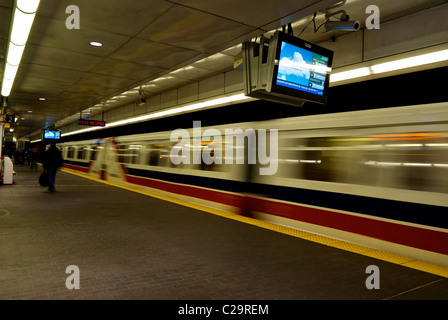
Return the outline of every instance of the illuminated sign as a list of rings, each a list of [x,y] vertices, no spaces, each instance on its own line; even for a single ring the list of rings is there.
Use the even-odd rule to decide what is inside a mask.
[[[42,136],[44,140],[59,140],[61,137],[61,131],[59,130],[50,130],[45,129],[42,133]]]
[[[17,116],[13,115],[7,114],[5,116],[5,122],[8,123],[14,123],[15,121],[15,117]]]
[[[105,121],[93,120],[83,119],[79,119],[78,121],[78,125],[96,126],[100,126],[104,127],[106,123]]]

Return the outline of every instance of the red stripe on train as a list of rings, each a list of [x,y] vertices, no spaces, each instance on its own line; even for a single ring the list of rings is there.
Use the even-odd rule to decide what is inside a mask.
[[[239,208],[241,204],[242,197],[238,195],[230,194],[225,193],[208,189],[204,189],[196,187],[189,186],[176,184],[148,178],[141,178],[139,177],[126,175],[127,182],[161,190],[177,194],[220,203],[223,204],[233,206]]]
[[[89,173],[90,169],[90,168],[83,167],[69,164],[65,163],[64,163],[63,167],[66,168],[73,170],[79,171],[85,173]]]
[[[244,196],[227,194],[223,192],[176,184],[144,178],[131,176],[127,176],[128,182],[162,190],[173,193],[215,202],[232,206],[239,208],[243,205],[255,211],[291,219],[371,237],[386,241],[443,254],[448,255],[448,233],[431,230],[384,221],[377,220],[335,212],[324,208],[312,208],[296,204],[284,203],[269,199],[251,198],[245,198]]]
[[[277,202],[267,199],[258,199],[251,199],[251,208],[256,211],[309,223],[362,235],[412,247],[448,255],[448,233],[431,230],[395,223],[335,212],[324,208],[312,208],[293,204]]]

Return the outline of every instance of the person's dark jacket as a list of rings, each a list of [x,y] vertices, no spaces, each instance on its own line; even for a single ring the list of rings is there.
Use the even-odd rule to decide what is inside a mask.
[[[58,168],[63,166],[63,161],[62,157],[61,152],[56,146],[51,146],[45,153],[43,159],[43,168],[47,170],[57,170]]]

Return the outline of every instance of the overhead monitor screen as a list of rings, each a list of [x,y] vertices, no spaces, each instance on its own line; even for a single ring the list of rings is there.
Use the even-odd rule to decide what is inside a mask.
[[[307,50],[286,42],[282,40],[280,49],[279,64],[276,82],[277,85],[321,96],[324,95],[325,86],[327,78],[329,75],[329,62],[330,58],[321,54]]]
[[[61,131],[59,130],[44,130],[44,139],[55,140],[59,140],[61,135]]]

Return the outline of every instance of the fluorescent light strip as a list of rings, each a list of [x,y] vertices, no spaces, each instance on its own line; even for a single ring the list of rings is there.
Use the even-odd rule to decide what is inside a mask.
[[[373,65],[367,67],[363,67],[345,71],[337,72],[330,75],[330,82],[333,83],[346,80],[351,79],[387,72],[403,69],[444,61],[448,60],[448,49],[444,49],[446,50],[442,50],[430,53],[418,55],[411,57]]]
[[[10,95],[14,81],[25,47],[36,13],[40,0],[18,0],[14,11],[13,22],[11,33],[11,37],[8,46],[8,52],[6,60],[4,76],[2,82],[2,86],[1,95],[6,97]]]
[[[10,93],[13,85],[14,80],[4,78],[2,84],[2,90],[1,92],[2,96],[6,97],[9,96]]]
[[[16,8],[14,13],[13,24],[10,41],[17,45],[25,45],[27,41],[36,13],[25,13],[20,10]]]
[[[384,146],[389,147],[423,147],[423,144],[387,144]]]
[[[370,75],[371,73],[370,69],[367,67],[361,67],[363,68],[359,68],[341,72],[335,73],[330,75],[330,82],[336,82],[351,79]]]
[[[386,72],[418,66],[448,60],[448,49],[446,50],[438,51],[436,52],[419,55],[412,57],[374,65],[370,67],[372,72],[376,74]]]
[[[17,0],[17,7],[22,11],[26,13],[34,13],[36,12],[40,2],[40,0]]]
[[[18,65],[11,65],[8,63],[6,63],[4,75],[4,78],[10,80],[14,80],[15,77],[18,69]]]
[[[234,102],[252,99],[251,97],[247,97],[243,93],[230,96],[224,97],[202,102],[200,102],[172,109],[152,113],[137,117],[122,120],[110,123],[106,123],[106,127],[91,127],[66,133],[62,133],[62,136],[66,136],[88,132],[127,124],[168,116],[178,114],[195,110],[203,109],[208,107],[215,106],[223,104],[230,104]]]
[[[11,42],[10,41],[8,48],[7,62],[12,65],[19,65],[24,51],[25,45],[17,45]]]
[[[404,166],[412,166],[425,167],[429,167],[433,165],[430,163],[403,163]]]
[[[448,147],[448,143],[427,143],[429,144],[425,144],[425,146],[430,147]]]

